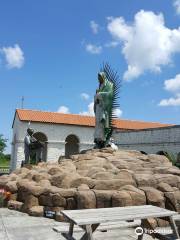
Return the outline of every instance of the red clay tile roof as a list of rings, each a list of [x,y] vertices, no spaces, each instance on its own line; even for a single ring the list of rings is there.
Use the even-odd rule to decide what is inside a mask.
[[[95,118],[93,117],[80,115],[72,114],[66,114],[55,112],[46,112],[34,110],[17,109],[16,112],[18,116],[21,121],[29,121],[36,122],[51,123],[58,124],[75,125],[93,127],[95,126]],[[132,130],[146,129],[151,128],[155,128],[172,126],[174,125],[169,124],[165,124],[150,122],[135,121],[129,120],[116,119],[115,118],[114,123],[117,129]]]

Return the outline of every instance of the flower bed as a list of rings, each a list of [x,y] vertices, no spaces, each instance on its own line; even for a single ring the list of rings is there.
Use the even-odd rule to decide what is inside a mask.
[[[6,207],[7,205],[7,203],[10,199],[11,193],[10,192],[5,190],[6,189],[0,189],[0,207]]]

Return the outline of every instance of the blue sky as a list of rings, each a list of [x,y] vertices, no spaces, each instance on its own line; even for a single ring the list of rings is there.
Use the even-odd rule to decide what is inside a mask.
[[[0,131],[10,142],[11,138],[13,116],[16,108],[21,108],[21,97],[25,96],[24,108],[75,113],[92,114],[92,102],[94,93],[97,86],[97,73],[103,61],[107,61],[117,70],[122,81],[122,87],[120,95],[120,110],[116,110],[120,118],[127,119],[179,124],[180,116],[180,73],[179,69],[180,63],[180,1],[165,0],[128,0],[124,1],[114,0],[109,1],[97,0],[86,1],[82,0],[73,1],[65,0],[45,0],[31,1],[25,0],[13,1],[7,0],[0,2],[0,82],[1,89],[0,102]]]

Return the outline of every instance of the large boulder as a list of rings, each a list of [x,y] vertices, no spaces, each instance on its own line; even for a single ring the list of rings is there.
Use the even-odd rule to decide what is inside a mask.
[[[38,172],[33,169],[32,170],[21,174],[20,175],[23,180],[24,179],[26,179],[32,181],[33,176],[37,174]],[[24,175],[22,176],[21,176],[22,174]],[[19,176],[19,175],[18,174],[18,176]]]
[[[58,193],[63,197],[68,198],[75,197],[77,192],[78,191],[74,188],[62,189],[64,188],[54,188],[53,193]]]
[[[135,177],[138,187],[147,186],[156,187],[157,183],[156,179],[154,178],[152,174],[147,174],[141,173],[143,174],[135,174]]]
[[[78,191],[85,190],[89,190],[90,189],[88,185],[86,184],[82,184],[78,186],[77,189]]]
[[[24,168],[17,169],[13,171],[13,174],[19,175],[22,174],[27,174],[30,170],[28,168],[22,167]]]
[[[119,191],[115,192],[112,196],[112,207],[119,207],[132,206],[133,202],[131,196],[129,192],[124,190]]]
[[[175,167],[172,167],[167,170],[167,174],[171,174],[180,176],[180,169],[174,166]]]
[[[116,191],[108,190],[94,190],[94,191],[96,198],[96,207],[99,208],[104,208],[111,207],[112,205],[112,196],[115,192]]]
[[[17,194],[18,194],[17,199],[17,200],[21,202],[25,202],[25,200],[28,194],[29,194],[28,189],[28,185],[29,187],[32,183],[32,185],[35,184],[27,179],[22,179],[18,181],[17,184],[18,189]]]
[[[17,181],[18,177],[19,176],[13,173],[10,175],[9,174],[9,179],[8,177],[9,181]]]
[[[173,192],[166,192],[165,194],[166,202],[166,206],[168,209],[173,210],[179,212],[180,212],[180,191],[177,191]]]
[[[37,217],[43,217],[44,215],[44,207],[42,206],[34,206],[30,208],[29,211],[29,215]]]
[[[66,198],[67,205],[66,209],[70,210],[74,210],[77,209],[77,203],[76,198],[72,197],[67,197],[69,198]]]
[[[53,204],[52,196],[54,195],[50,193],[45,193],[47,194],[43,194],[39,196],[39,204],[43,206],[47,206],[51,207],[55,206]]]
[[[101,190],[117,190],[121,188],[122,186],[127,185],[132,185],[136,186],[136,182],[131,178],[130,179],[126,178],[128,179],[120,179],[104,180],[96,180],[95,183],[94,189]]]
[[[9,180],[10,182],[9,176],[7,175],[3,175],[5,176],[1,176],[0,179],[0,188],[5,188],[8,182]]]
[[[91,188],[94,187],[94,184],[91,178],[87,177],[73,176],[69,176],[63,179],[65,180],[62,181],[62,185],[60,185],[64,188],[73,188],[77,187],[82,184],[86,184],[87,185]]]
[[[171,187],[168,183],[162,182],[161,182],[157,185],[157,189],[161,191],[162,192],[173,192],[174,191],[173,187]]]
[[[107,170],[112,169],[116,170],[116,167],[107,159],[99,157],[92,157],[92,155],[90,160],[84,160],[84,159],[75,163],[78,170],[84,170],[88,168],[90,169],[92,167],[96,167],[103,168]]]
[[[92,166],[90,169],[86,170],[87,172],[86,176],[88,177],[92,177],[91,176],[100,172],[106,172],[106,169],[101,167],[96,167]]]
[[[134,175],[133,171],[124,169],[122,169],[118,171],[114,176],[115,179],[129,179],[133,181],[134,177],[133,177]]]
[[[115,176],[111,173],[109,172],[105,172],[104,171],[96,173],[91,176],[92,179],[103,180],[109,180],[113,178]]]
[[[180,184],[180,177],[176,175],[170,174],[154,174],[153,176],[157,183],[163,182],[168,184],[173,187],[178,187],[178,184]]]
[[[43,209],[50,209],[59,211],[63,209],[103,208],[110,207],[151,204],[180,212],[180,170],[172,165],[172,163],[164,156],[152,154],[146,155],[134,150],[121,150],[115,151],[110,148],[103,149],[92,149],[84,151],[80,154],[73,155],[68,159],[62,159],[58,162],[42,162],[35,166],[27,166],[16,170],[9,175],[0,176],[0,188],[3,188],[11,192],[11,199],[8,205],[18,210],[25,211],[34,216],[42,216]],[[155,221],[159,226],[165,224],[161,221]],[[57,214],[57,220],[63,217]]]
[[[58,173],[56,173],[56,174],[51,176],[50,181],[53,186],[61,187],[63,179],[65,178],[66,174],[62,172]]]
[[[77,194],[77,205],[78,209],[83,209],[96,208],[96,197],[94,192],[90,190],[86,190],[88,191],[78,191]]]
[[[70,161],[72,160],[66,160],[65,158],[65,160],[61,162],[60,167],[60,168],[63,172],[70,173],[72,174],[76,172],[76,167],[74,163],[75,162]]]
[[[154,163],[157,165],[160,165],[158,166],[162,165],[163,167],[168,166],[169,168],[169,166],[171,167],[172,166],[172,162],[170,162],[168,158],[166,156],[162,155],[152,154],[148,154],[148,156],[149,162]]]
[[[43,185],[41,181],[39,182],[39,186],[36,182],[32,181],[27,181],[27,179],[22,180],[17,182],[18,190],[18,199],[22,200],[23,202],[25,199],[27,194],[31,194],[35,196],[38,196],[43,193],[47,191],[47,189],[49,186],[50,185],[46,186],[46,184]],[[47,181],[48,180],[44,180],[42,181]]]
[[[139,205],[145,205],[146,203],[146,196],[144,192],[144,191],[141,190],[131,185],[126,185],[122,187],[121,190],[125,190],[126,191],[130,194],[132,201],[132,205],[138,206]]]
[[[55,194],[53,194],[52,197],[52,202],[53,206],[61,207],[65,207],[66,205],[66,199],[59,194],[57,193]]]
[[[7,207],[10,209],[20,211],[22,210],[23,202],[16,201],[14,200],[10,200],[8,203]]]
[[[28,212],[30,208],[32,208],[34,206],[39,206],[39,203],[38,198],[33,195],[29,194],[28,194],[25,199],[24,203],[22,207],[22,211],[24,212]]]
[[[149,204],[154,205],[160,207],[165,208],[164,195],[162,192],[152,187],[141,187],[140,189],[144,191],[146,195],[148,205]]]
[[[46,180],[50,179],[50,175],[46,173],[37,173],[33,175],[32,180],[36,182],[40,182],[42,180]]]
[[[56,166],[54,166],[50,167],[50,169],[48,170],[48,174],[52,175],[53,177],[55,175],[63,172],[60,168]]]
[[[11,192],[12,193],[16,193],[18,189],[17,186],[17,182],[15,181],[8,181],[5,188],[6,188],[6,190]]]

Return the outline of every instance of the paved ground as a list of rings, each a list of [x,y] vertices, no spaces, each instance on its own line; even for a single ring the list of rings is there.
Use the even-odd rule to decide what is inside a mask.
[[[26,214],[11,210],[9,210],[4,208],[0,208],[0,240],[61,240],[65,239],[60,235],[62,234],[56,232],[52,230],[53,227],[58,226],[62,227],[63,223],[57,222],[51,219],[43,218],[31,217]],[[137,239],[137,235],[135,233],[133,228],[127,228],[124,223],[121,224],[125,227],[119,229],[112,230],[107,232],[101,232],[97,231],[94,236],[96,240],[132,240]],[[77,239],[81,238],[82,233],[77,233],[73,236]],[[143,240],[151,240],[152,238],[146,234]]]

